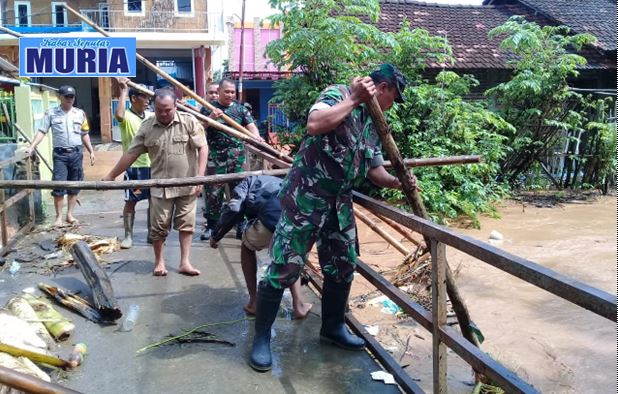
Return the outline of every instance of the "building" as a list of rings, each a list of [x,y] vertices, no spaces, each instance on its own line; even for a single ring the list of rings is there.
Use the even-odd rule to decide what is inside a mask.
[[[52,36],[77,37],[100,37],[100,34],[65,9],[62,5],[67,4],[95,22],[113,37],[136,37],[137,52],[164,71],[187,84],[200,95],[204,95],[207,81],[212,78],[213,54],[225,41],[222,1],[182,0],[69,0],[62,2],[34,0],[5,0],[0,3],[0,17],[5,27],[23,34],[32,34],[38,37]],[[113,132],[113,121],[112,117],[114,89],[110,78],[73,78],[70,82],[78,92],[76,106],[83,108],[91,119],[93,137],[100,136],[101,142],[109,142],[120,137]],[[18,64],[18,42],[16,38],[5,34],[0,34],[0,55],[14,64]],[[154,88],[167,84],[154,72],[138,62],[136,77],[132,80]],[[36,82],[54,87],[67,83],[64,78],[40,78]]]

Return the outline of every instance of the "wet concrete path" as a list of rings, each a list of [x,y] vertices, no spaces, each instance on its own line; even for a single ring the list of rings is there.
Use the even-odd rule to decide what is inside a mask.
[[[152,277],[152,249],[145,241],[145,203],[139,203],[135,227],[136,245],[130,250],[115,252],[105,258],[119,261],[107,267],[119,304],[125,312],[131,304],[138,304],[141,308],[136,327],[130,332],[118,332],[116,326],[101,327],[58,306],[61,312],[72,319],[77,326],[74,334],[56,353],[67,355],[71,344],[83,342],[88,345],[89,353],[84,364],[76,370],[67,373],[63,385],[87,393],[308,393],[379,393],[400,392],[396,387],[371,380],[370,372],[382,369],[367,352],[350,352],[320,344],[318,337],[320,318],[319,300],[310,290],[303,288],[304,296],[316,305],[309,317],[301,321],[278,319],[274,328],[274,366],[271,372],[258,374],[247,365],[254,323],[245,319],[229,325],[204,328],[220,339],[233,342],[234,347],[219,344],[199,343],[167,346],[136,355],[137,350],[166,336],[207,323],[233,321],[246,318],[242,308],[247,299],[240,263],[239,241],[232,238],[232,232],[221,242],[218,250],[211,249],[195,235],[192,252],[192,261],[202,272],[202,276],[190,278],[176,273],[179,256],[178,235],[173,231],[168,240],[165,252],[169,273],[165,278]],[[102,236],[122,236],[122,193],[118,191],[103,192],[85,192],[79,195],[83,205],[76,210],[76,215],[85,225],[79,232]],[[0,301],[3,305],[12,295],[41,281],[73,290],[88,290],[83,278],[76,268],[69,268],[52,277],[19,272],[12,279],[6,270],[0,274]],[[201,224],[201,211],[198,207],[198,223]]]

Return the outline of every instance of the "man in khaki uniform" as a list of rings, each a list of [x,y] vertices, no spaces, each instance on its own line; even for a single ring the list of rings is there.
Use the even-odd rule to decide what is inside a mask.
[[[155,92],[155,116],[145,120],[141,125],[128,150],[103,180],[112,181],[123,172],[143,153],[148,153],[151,161],[151,179],[163,179],[189,177],[204,173],[208,154],[208,148],[203,127],[192,115],[176,111],[176,97],[171,89],[160,89]],[[163,246],[173,220],[174,226],[179,232],[181,255],[179,273],[187,275],[199,275],[200,271],[194,268],[189,260],[192,237],[195,225],[197,195],[201,192],[202,186],[182,186],[184,187],[151,188],[151,232],[155,257],[154,276],[165,276],[167,272],[163,255]]]

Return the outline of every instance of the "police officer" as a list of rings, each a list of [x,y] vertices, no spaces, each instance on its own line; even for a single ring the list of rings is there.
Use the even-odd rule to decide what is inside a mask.
[[[35,148],[45,137],[50,128],[52,132],[53,146],[53,181],[83,181],[83,146],[88,150],[90,157],[90,164],[94,166],[95,156],[88,132],[90,130],[86,114],[83,110],[74,107],[76,92],[72,86],[64,85],[59,88],[58,93],[60,97],[60,105],[46,112],[41,126],[31,145],[27,150],[27,154],[31,155]],[[67,195],[68,206],[66,220],[70,224],[77,224],[78,220],[73,215],[79,190],[75,189],[70,190],[54,189],[52,192],[56,216],[54,226],[61,226],[64,195]]]
[[[356,228],[353,215],[352,188],[355,181],[366,177],[379,187],[400,188],[399,180],[384,170],[380,142],[365,104],[375,96],[382,110],[388,110],[395,101],[402,102],[406,80],[393,65],[385,64],[368,76],[354,78],[349,86],[335,85],[327,87],[310,110],[307,125],[307,132],[280,192],[282,214],[274,232],[270,250],[271,263],[258,289],[255,335],[249,365],[257,371],[268,371],[271,367],[270,334],[284,290],[297,280],[313,244],[317,242],[318,256],[323,276],[321,340],[349,350],[361,350],[366,345],[362,339],[349,333],[344,324],[344,317],[356,263]]]

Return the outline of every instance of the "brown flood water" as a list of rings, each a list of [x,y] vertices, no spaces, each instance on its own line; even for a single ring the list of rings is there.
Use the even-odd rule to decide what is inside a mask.
[[[486,337],[481,348],[543,393],[616,393],[616,323],[609,321],[456,250],[449,248],[447,254],[451,267],[458,272],[457,283],[469,309],[472,318]],[[551,208],[524,207],[514,202],[505,202],[500,208],[501,219],[481,218],[481,230],[457,229],[461,233],[487,242],[491,231],[499,231],[504,237],[502,243],[495,246],[612,294],[616,294],[617,278],[616,197],[601,197],[594,201],[565,204]],[[376,324],[380,326],[379,340],[387,347],[391,346],[396,359],[401,358],[406,341],[410,344],[402,362],[425,390],[431,390],[431,334],[411,321],[398,321],[381,312],[379,308],[366,307],[353,312],[366,324]],[[376,267],[396,266],[402,256],[386,251],[366,228],[358,228],[364,260]],[[471,392],[472,380],[469,367],[457,356],[449,350],[449,391],[457,393]],[[358,279],[353,294],[358,295],[375,289]],[[396,261],[389,265],[384,261]]]

